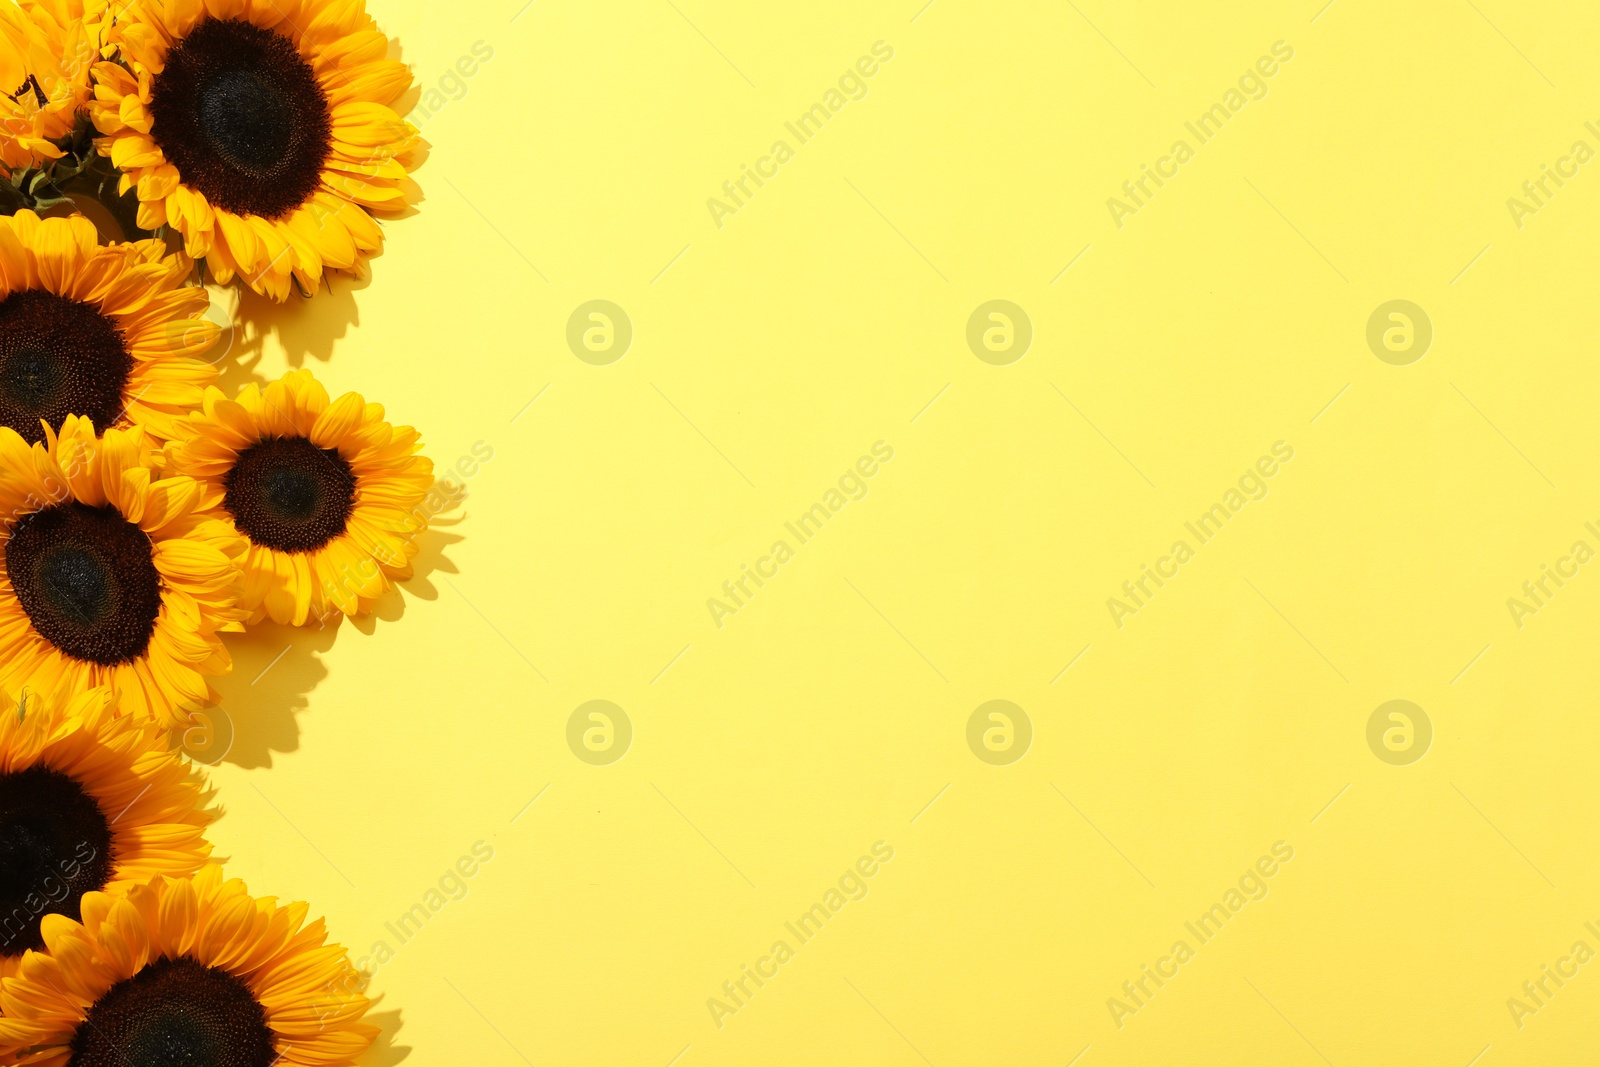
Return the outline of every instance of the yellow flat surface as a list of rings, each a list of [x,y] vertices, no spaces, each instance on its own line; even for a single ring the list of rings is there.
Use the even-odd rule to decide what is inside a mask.
[[[654,0],[371,4],[417,74],[428,155],[418,213],[392,223],[371,281],[277,311],[246,301],[231,384],[302,365],[420,427],[440,469],[460,464],[468,499],[425,543],[419,574],[371,623],[318,632],[265,628],[233,643],[237,671],[221,685],[238,736],[214,778],[227,811],[214,836],[255,891],[309,900],[369,970],[388,1037],[371,1064],[878,1064],[1555,1065],[1592,1060],[1600,989],[1600,863],[1596,851],[1600,590],[1600,387],[1594,321],[1600,218],[1600,14],[1555,0],[1184,4]]]

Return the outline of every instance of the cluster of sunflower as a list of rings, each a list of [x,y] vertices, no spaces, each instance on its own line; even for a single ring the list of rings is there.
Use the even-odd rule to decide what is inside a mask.
[[[0,0],[0,700],[0,1006],[0,1064],[333,1066],[350,1063],[373,1039],[361,975],[304,906],[252,895],[211,861],[204,830],[217,813],[201,772],[183,756],[173,733],[218,699],[208,680],[231,667],[222,635],[265,620],[300,626],[362,613],[410,570],[433,476],[414,429],[389,425],[382,408],[353,393],[335,399],[305,370],[227,397],[206,354],[218,337],[204,282],[240,283],[273,300],[316,293],[330,271],[361,272],[382,241],[373,214],[402,209],[418,134],[391,107],[412,79],[357,0]]]

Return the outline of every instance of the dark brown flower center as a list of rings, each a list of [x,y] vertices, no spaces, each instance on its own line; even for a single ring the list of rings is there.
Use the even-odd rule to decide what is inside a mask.
[[[16,291],[0,301],[0,423],[17,431],[28,442],[44,440],[41,418],[57,430],[69,413],[91,418],[98,433],[114,423],[123,411],[125,391],[134,363],[113,323],[92,305],[36,289]]]
[[[202,192],[212,204],[237,214],[282,218],[304,203],[319,186],[322,168],[331,147],[330,109],[312,68],[286,36],[241,20],[207,18],[169,51],[164,68],[154,81],[150,106],[153,121],[151,135],[186,184]]]
[[[133,661],[145,653],[161,608],[161,578],[154,565],[150,537],[112,508],[73,503],[54,505],[20,519],[5,546],[5,568],[18,598],[37,632],[68,656],[106,666]]]
[[[256,544],[286,552],[303,552],[316,550],[344,531],[354,503],[355,479],[349,463],[334,449],[321,449],[305,437],[266,438],[241,452],[225,479],[224,505],[233,517],[236,527]]]
[[[117,982],[92,1005],[70,1041],[72,1067],[269,1067],[275,1060],[273,1038],[264,1009],[241,979],[217,967],[209,967],[187,957],[160,958],[145,966],[135,976]]]
[[[77,781],[57,771],[37,766],[0,775],[0,956],[16,956],[28,949],[42,949],[41,923],[45,914],[60,914],[79,921],[82,894],[105,888],[113,867],[111,830],[104,813]],[[5,708],[0,714],[18,714],[15,708]]]

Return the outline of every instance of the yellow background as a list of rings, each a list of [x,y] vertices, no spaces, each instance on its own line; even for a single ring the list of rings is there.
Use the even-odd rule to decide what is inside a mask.
[[[439,468],[490,445],[463,507],[425,540],[418,575],[370,622],[319,632],[266,627],[232,643],[237,669],[219,685],[238,735],[213,777],[227,812],[214,839],[255,891],[309,900],[359,957],[479,839],[496,855],[372,980],[387,1037],[370,1064],[833,1064],[1561,1064],[1593,1055],[1600,963],[1590,962],[1519,1029],[1506,1002],[1600,923],[1596,757],[1600,564],[1590,563],[1519,629],[1505,603],[1600,520],[1594,265],[1600,229],[1600,163],[1589,164],[1519,229],[1505,203],[1600,120],[1600,16],[1554,0],[1157,4],[660,0],[434,3],[370,0],[424,90],[441,88],[415,215],[392,223],[370,280],[279,309],[245,301],[226,380],[233,385],[303,365],[419,427]],[[1295,458],[1136,615],[1116,626],[1105,604],[1280,439]],[[880,439],[895,458],[736,615],[715,626],[706,604]],[[878,840],[895,850],[868,886],[720,1029],[706,1006]],[[1279,840],[1295,858],[1120,1029],[1106,1005]],[[880,40],[895,56],[720,229],[705,205]],[[566,745],[567,717],[593,698],[625,708],[636,735],[619,763],[587,766]],[[1425,308],[1436,336],[1420,362],[1392,367],[1366,346],[1368,315],[1393,298]],[[1025,708],[1035,735],[1019,763],[991,767],[966,746],[968,715],[993,698]],[[1020,362],[993,367],[967,348],[967,317],[991,298],[1025,308],[1035,339]],[[593,298],[624,307],[635,337],[620,362],[590,366],[566,346],[567,317]],[[1392,698],[1422,706],[1435,734],[1420,762],[1391,767],[1367,748],[1367,718]],[[1280,40],[1295,54],[1203,148],[1184,130]],[[1183,136],[1198,153],[1119,229],[1105,202]],[[457,84],[449,73],[481,40],[494,55]]]

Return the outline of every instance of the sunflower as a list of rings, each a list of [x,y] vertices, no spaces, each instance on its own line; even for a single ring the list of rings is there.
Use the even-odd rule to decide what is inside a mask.
[[[70,413],[88,418],[98,431],[127,422],[143,424],[157,437],[168,438],[175,415],[197,407],[205,387],[216,379],[215,367],[198,357],[217,340],[219,326],[202,317],[210,301],[205,289],[183,284],[190,267],[182,255],[167,256],[162,242],[154,240],[98,246],[95,226],[82,216],[43,219],[26,209],[0,219],[0,422],[31,443],[45,439],[41,420],[58,429]]]
[[[87,892],[116,892],[159,875],[188,876],[201,869],[211,849],[202,832],[215,814],[204,807],[201,779],[168,744],[166,734],[147,719],[115,715],[116,702],[109,688],[98,687],[73,694],[49,694],[26,686],[0,710],[0,977],[13,975],[25,950],[44,948],[40,922],[51,913],[80,918],[79,900]]]
[[[100,57],[100,39],[106,0],[23,0],[22,4],[0,3],[0,165],[9,170],[25,168],[61,158],[64,153],[60,143],[74,132],[79,111],[87,105],[91,90],[91,70]]]
[[[403,186],[418,143],[417,131],[388,106],[412,84],[408,67],[386,57],[388,41],[356,0],[145,0],[112,27],[122,62],[97,64],[91,116],[101,135],[98,150],[125,172],[120,188],[137,190],[140,227],[170,224],[182,233],[190,256],[206,258],[219,281],[238,275],[257,291],[284,301],[292,278],[314,293],[326,267],[363,273],[367,257],[381,248],[381,231],[369,212],[394,212],[406,207]]]
[[[0,1054],[29,1064],[83,1067],[140,1067],[147,1064],[208,1064],[232,1067],[267,1067],[274,1063],[326,1067],[352,1064],[379,1031],[361,1019],[369,1007],[361,978],[341,946],[328,944],[322,919],[306,925],[307,905],[252,897],[239,879],[223,881],[220,868],[212,864],[190,879],[157,878],[119,894],[90,893],[83,898],[81,922],[54,915],[43,924],[46,951],[26,953],[16,976],[0,982]]]
[[[419,435],[413,428],[385,423],[383,408],[349,392],[334,402],[309,372],[300,369],[262,388],[250,384],[232,401],[215,388],[207,389],[202,411],[191,414],[178,427],[179,438],[166,448],[169,471],[194,477],[204,485],[204,502],[248,540],[240,605],[255,623],[263,618],[298,625],[338,613],[353,615],[367,612],[392,581],[410,577],[416,536],[427,524],[420,505],[432,483],[432,461],[417,454]]]
[[[240,562],[246,545],[227,524],[198,513],[202,487],[191,478],[160,475],[142,428],[112,429],[97,439],[87,417],[70,416],[59,433],[30,446],[11,429],[0,427],[0,685],[34,681],[48,688],[107,685],[118,694],[122,712],[149,716],[168,726],[216,700],[202,675],[223,673],[231,666],[218,631],[242,629],[235,603]]]

